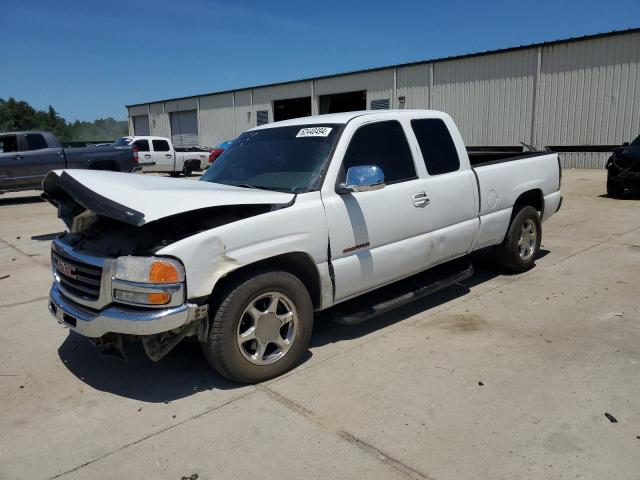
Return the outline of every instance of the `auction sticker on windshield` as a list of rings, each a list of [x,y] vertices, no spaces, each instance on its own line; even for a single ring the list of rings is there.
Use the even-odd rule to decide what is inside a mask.
[[[329,127],[310,127],[308,128],[302,128],[295,137],[327,137],[333,128]]]

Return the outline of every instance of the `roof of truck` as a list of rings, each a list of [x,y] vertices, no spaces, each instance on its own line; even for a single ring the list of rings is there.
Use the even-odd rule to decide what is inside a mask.
[[[419,109],[387,109],[383,110],[367,110],[337,113],[300,117],[282,121],[269,123],[256,127],[250,130],[256,130],[269,128],[302,125],[319,124],[345,124],[357,117],[368,116],[382,116],[395,117],[417,115],[424,117],[441,117],[446,116],[446,113],[437,110]]]

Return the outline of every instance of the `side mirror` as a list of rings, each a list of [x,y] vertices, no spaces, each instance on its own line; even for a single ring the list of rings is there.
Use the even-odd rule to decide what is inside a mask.
[[[629,146],[629,142],[624,142],[623,141],[622,146],[625,147]]]
[[[345,182],[341,184],[338,189],[338,193],[342,194],[347,193],[368,191],[381,189],[385,186],[384,179],[384,173],[380,167],[373,165],[366,165],[362,166],[355,166],[348,169]]]

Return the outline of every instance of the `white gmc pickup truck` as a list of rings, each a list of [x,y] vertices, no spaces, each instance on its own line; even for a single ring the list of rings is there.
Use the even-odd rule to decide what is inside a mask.
[[[91,339],[103,352],[125,357],[123,341],[140,340],[149,357],[157,361],[185,337],[197,337],[212,368],[236,382],[258,382],[281,374],[297,364],[309,344],[316,311],[346,322],[356,322],[461,280],[473,274],[466,255],[480,248],[494,246],[498,263],[509,272],[522,272],[533,267],[541,240],[541,224],[561,208],[561,170],[556,153],[535,152],[509,158],[482,157],[482,163],[470,160],[457,127],[446,113],[426,110],[352,112],[300,118],[257,127],[242,134],[198,182],[107,172],[64,170],[50,172],[43,182],[44,197],[56,207],[68,230],[52,242],[53,284],[48,308],[60,323]]]

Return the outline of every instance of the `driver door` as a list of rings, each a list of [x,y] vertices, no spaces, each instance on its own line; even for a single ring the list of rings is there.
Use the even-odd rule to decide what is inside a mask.
[[[338,176],[338,183],[343,182],[349,167],[363,165],[375,165],[381,168],[385,177],[385,187],[378,190],[338,194],[333,185],[330,190],[323,189],[323,198],[329,230],[331,257],[335,279],[335,301],[342,300],[424,270],[429,265],[430,237],[426,235],[429,209],[424,208],[428,203],[423,196],[424,192],[423,180],[418,177],[415,161],[402,125],[396,120],[367,123],[361,126],[353,133],[346,150]]]

